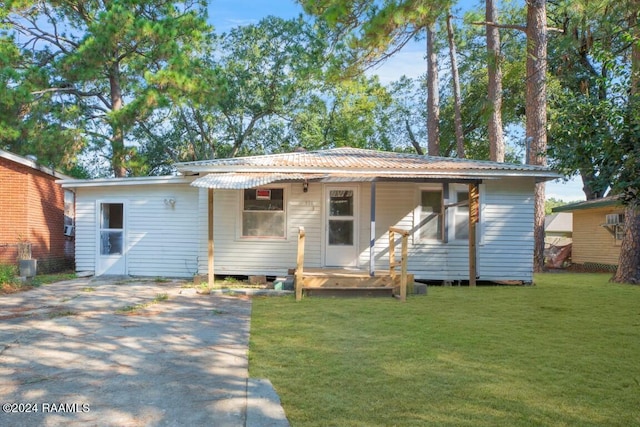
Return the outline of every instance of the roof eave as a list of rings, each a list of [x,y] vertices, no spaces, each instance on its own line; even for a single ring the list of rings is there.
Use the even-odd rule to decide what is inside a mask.
[[[236,173],[256,173],[329,174],[351,175],[355,177],[359,175],[366,176],[378,176],[382,178],[389,175],[398,176],[436,178],[440,177],[444,178],[465,176],[471,179],[493,179],[505,177],[533,177],[545,181],[562,178],[562,176],[550,170],[489,170],[480,169],[476,170],[462,169],[444,170],[430,169],[418,170],[396,169],[346,168],[325,168],[321,167],[311,168],[292,167],[236,166],[226,166],[203,166],[180,170],[183,174]]]
[[[605,200],[594,200],[584,201],[578,202],[552,208],[552,212],[571,212],[584,210],[601,208],[618,206],[622,206],[622,202],[616,198],[608,198]]]
[[[72,179],[56,180],[63,188],[77,188],[100,187],[104,187],[142,185],[171,184],[189,184],[193,179],[189,177],[181,176],[155,176],[151,177],[136,177],[114,178],[80,179]]]
[[[0,149],[0,157],[4,158],[11,161],[41,172],[59,179],[70,179],[72,178],[59,172],[51,168],[41,165],[35,161],[4,150]]]

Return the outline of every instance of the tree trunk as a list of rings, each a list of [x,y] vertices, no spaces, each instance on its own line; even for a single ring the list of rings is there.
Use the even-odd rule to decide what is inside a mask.
[[[125,167],[126,157],[124,142],[124,131],[119,118],[115,118],[111,123],[112,131],[111,141],[112,155],[111,162],[115,177],[125,177],[127,172]],[[120,81],[120,73],[119,64],[115,63],[111,68],[109,76],[110,89],[111,107],[112,112],[119,112],[123,107],[123,102]]]
[[[623,239],[621,245],[618,267],[612,282],[640,284],[640,203],[638,199],[640,192],[638,188],[627,188],[625,192],[627,206],[625,210],[625,218]],[[629,150],[638,152],[637,130],[640,125],[640,119],[638,111],[640,104],[640,30],[638,26],[640,18],[640,0],[634,0],[630,2],[631,8],[629,23],[633,37],[631,53],[631,67],[630,90],[628,110],[629,132],[627,143]],[[633,168],[625,173],[637,174],[637,162]]]
[[[488,125],[488,135],[490,147],[490,160],[498,162],[504,162],[505,149],[501,111],[502,111],[502,80],[500,38],[498,26],[488,25],[486,27],[487,51],[488,77],[488,102],[491,113]],[[495,24],[497,16],[494,0],[486,0],[486,22]]]
[[[617,271],[612,281],[619,283],[629,283],[640,284],[640,208],[629,205],[625,210],[625,214],[624,231]]]
[[[454,94],[454,124],[456,140],[457,156],[459,158],[465,158],[464,136],[461,113],[461,94],[457,61],[456,48],[452,23],[451,20],[453,15],[449,14],[447,17],[447,29],[450,52],[450,56],[452,72],[452,79]]]
[[[546,101],[547,40],[546,11],[546,0],[527,0],[527,34],[526,87],[526,138],[529,148],[528,164],[546,166],[547,135],[546,130],[547,124]],[[544,263],[544,219],[545,183],[539,183],[535,185],[534,202],[534,272],[543,271]]]
[[[586,197],[586,200],[591,200],[598,199],[603,197],[603,192],[597,188],[596,189],[597,185],[595,177],[591,171],[586,171],[582,169],[579,170],[583,185],[582,189]]]
[[[435,156],[440,156],[439,147],[439,93],[438,74],[437,53],[434,44],[435,33],[434,28],[434,24],[429,24],[426,29],[427,47],[427,89],[428,93],[427,106],[427,122],[428,144],[428,155]]]

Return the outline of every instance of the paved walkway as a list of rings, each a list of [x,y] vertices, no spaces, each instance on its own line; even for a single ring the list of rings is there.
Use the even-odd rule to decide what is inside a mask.
[[[46,285],[32,291],[0,296],[0,402],[4,405],[0,417],[0,426],[56,426],[60,425],[105,426],[289,426],[277,395],[267,380],[249,379],[247,358],[250,324],[251,302],[250,298],[219,295],[199,295],[192,289],[181,288],[181,281],[159,282],[148,279],[113,278],[86,278]]]

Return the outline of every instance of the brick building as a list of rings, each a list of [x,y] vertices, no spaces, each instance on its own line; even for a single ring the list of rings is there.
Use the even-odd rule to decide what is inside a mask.
[[[19,242],[27,242],[31,244],[32,259],[38,259],[38,272],[59,271],[73,266],[73,245],[72,236],[65,236],[65,225],[71,225],[73,221],[73,193],[67,194],[67,207],[65,211],[65,191],[56,183],[56,179],[68,179],[68,177],[48,168],[42,166],[31,160],[0,149],[0,264],[16,264],[17,260]],[[67,234],[71,234],[72,228],[66,228]]]

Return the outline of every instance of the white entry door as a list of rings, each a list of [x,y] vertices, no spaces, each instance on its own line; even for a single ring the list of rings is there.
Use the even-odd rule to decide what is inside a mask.
[[[126,274],[125,244],[125,230],[124,226],[125,212],[123,203],[118,203],[110,202],[108,203],[99,203],[98,222],[98,239],[96,275],[122,275]]]
[[[357,187],[326,187],[325,191],[326,203],[326,215],[327,221],[326,225],[325,254],[325,266],[330,267],[356,267],[358,258],[357,244],[358,240],[357,205]]]

